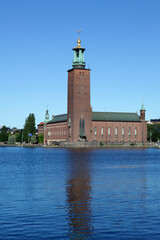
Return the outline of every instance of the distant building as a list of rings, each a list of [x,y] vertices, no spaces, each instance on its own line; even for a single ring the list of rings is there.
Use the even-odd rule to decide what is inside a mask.
[[[132,142],[137,143],[146,143],[147,139],[147,124],[145,120],[145,110],[143,104],[140,113],[140,117],[137,113],[103,112],[93,112],[90,103],[90,69],[85,69],[84,53],[85,49],[80,46],[81,42],[79,37],[77,43],[78,43],[77,47],[73,48],[74,54],[74,59],[72,64],[73,68],[68,71],[68,95],[67,114],[56,115],[49,122],[49,117],[48,112],[46,112],[47,120],[45,116],[44,124],[41,123],[38,125],[39,133],[43,131],[44,133],[44,144],[50,144],[56,141],[68,141],[73,142],[82,141],[100,141],[108,143],[128,143]]]
[[[154,124],[160,124],[160,119],[151,119],[150,122]]]

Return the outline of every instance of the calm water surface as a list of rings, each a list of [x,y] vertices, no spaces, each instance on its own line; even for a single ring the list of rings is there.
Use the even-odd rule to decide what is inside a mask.
[[[106,150],[101,149],[95,150],[74,150],[64,149],[20,148],[0,147],[0,239],[25,239],[29,240],[36,239],[42,240],[55,239],[121,239],[160,239],[160,149],[132,150]]]

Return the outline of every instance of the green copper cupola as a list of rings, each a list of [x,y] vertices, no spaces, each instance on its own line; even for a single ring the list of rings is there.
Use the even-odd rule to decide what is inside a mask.
[[[44,123],[47,123],[49,120],[49,113],[47,108],[45,115],[45,118]]]
[[[141,111],[145,111],[144,104],[142,104]]]
[[[80,42],[81,44],[81,41],[78,36],[77,44],[78,43],[77,47],[73,48],[74,54],[74,59],[72,63],[73,68],[85,68],[84,53],[85,49],[81,47]]]

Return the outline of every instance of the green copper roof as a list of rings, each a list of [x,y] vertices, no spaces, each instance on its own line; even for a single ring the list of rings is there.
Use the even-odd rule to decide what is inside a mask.
[[[85,68],[84,53],[85,49],[80,46],[81,41],[78,37],[78,42],[77,40],[78,46],[75,48],[73,48],[74,54],[74,61],[73,59],[72,63],[73,68]]]
[[[138,114],[136,113],[128,113],[110,112],[92,112],[92,121],[107,121],[124,122],[139,122],[140,120],[140,118]],[[46,124],[48,124],[62,122],[66,122],[67,120],[67,114],[61,114],[63,115],[59,115],[53,116],[55,117]]]
[[[55,117],[46,124],[48,124],[52,123],[65,122],[67,121],[67,114],[61,114],[63,115],[59,115],[53,116]]]
[[[92,112],[92,121],[112,121],[129,122],[135,122],[140,121],[140,118],[138,114],[136,113],[127,113],[111,112]]]
[[[48,108],[46,111],[44,123],[47,123],[49,120],[49,115]]]

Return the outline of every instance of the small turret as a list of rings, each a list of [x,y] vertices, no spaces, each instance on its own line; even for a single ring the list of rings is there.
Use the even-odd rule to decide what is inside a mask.
[[[44,123],[47,123],[49,120],[49,113],[47,108],[45,115],[45,118]]]
[[[143,121],[145,121],[145,111],[146,111],[144,107],[144,105],[143,103],[140,111],[140,119]]]

